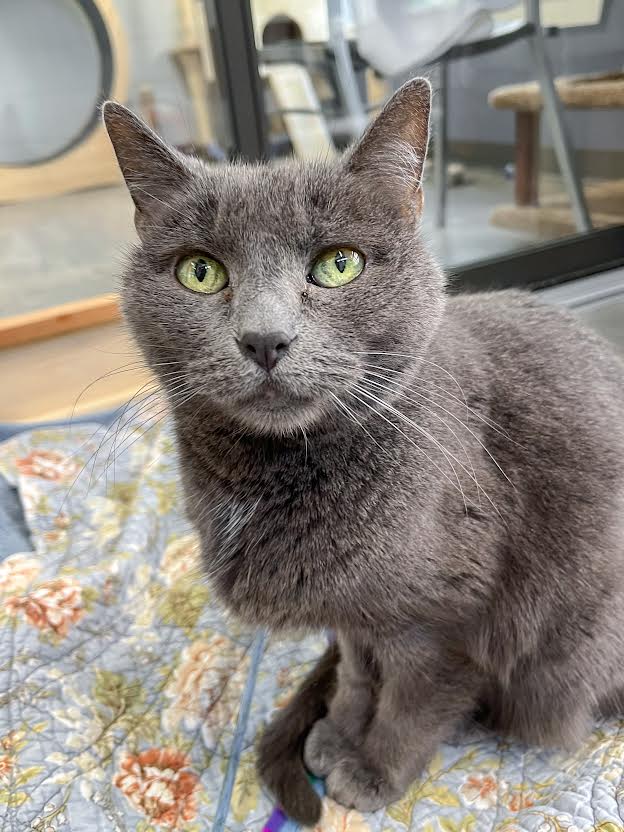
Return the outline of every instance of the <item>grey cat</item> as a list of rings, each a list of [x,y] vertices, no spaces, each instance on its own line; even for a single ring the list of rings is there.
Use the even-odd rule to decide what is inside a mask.
[[[258,751],[261,776],[292,816],[308,825],[319,820],[320,806],[303,768],[326,778],[328,794],[346,806],[373,811],[401,797],[440,743],[479,709],[493,727],[528,742],[575,745],[598,715],[620,707],[624,671],[624,367],[599,338],[580,327],[574,318],[515,291],[448,298],[441,270],[428,253],[419,225],[422,209],[421,177],[428,139],[430,86],[419,78],[401,88],[351,151],[335,162],[210,166],[172,150],[124,107],[109,102],[103,115],[134,203],[140,242],[131,255],[122,288],[124,312],[148,361],[170,397],[181,457],[187,510],[200,535],[207,573],[225,604],[247,624],[279,629],[330,629],[337,638],[293,700],[265,732]]]

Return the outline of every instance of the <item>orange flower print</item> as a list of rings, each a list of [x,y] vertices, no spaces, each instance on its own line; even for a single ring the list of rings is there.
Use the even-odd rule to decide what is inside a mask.
[[[199,776],[189,768],[189,760],[182,752],[168,748],[152,748],[135,755],[127,754],[120,764],[120,771],[114,777],[113,783],[124,795],[133,808],[155,825],[171,830],[181,829],[185,823],[194,819],[197,814],[197,792],[199,784]]]
[[[70,525],[70,519],[67,515],[62,513],[56,516],[53,522],[54,527],[43,534],[45,540],[52,543],[62,539],[66,531]]]
[[[80,584],[73,579],[60,578],[42,584],[30,593],[21,597],[13,596],[5,600],[5,607],[8,613],[14,615],[21,613],[26,620],[41,631],[52,632],[63,638],[67,636],[71,625],[79,622],[85,613],[82,602],[82,592]]]
[[[501,795],[507,792],[507,784],[503,782],[499,783],[493,774],[482,776],[469,776],[459,790],[467,803],[474,804],[475,808],[481,810],[488,809],[496,806]]]
[[[24,732],[22,731],[13,730],[0,739],[0,747],[5,751],[13,752],[17,744],[24,736]]]
[[[17,553],[5,559],[0,565],[0,594],[13,594],[24,591],[28,586],[37,576],[41,569],[41,565],[38,560],[25,553]]]
[[[510,811],[514,812],[518,812],[524,809],[531,808],[534,804],[534,799],[531,795],[520,792],[513,792],[510,797],[507,805]]]
[[[77,473],[79,469],[79,465],[68,457],[55,451],[35,450],[28,455],[16,461],[16,465],[21,474],[28,476],[36,477],[51,481],[59,481],[67,479]]]
[[[8,783],[15,769],[16,758],[16,754],[20,741],[23,740],[24,735],[23,731],[14,730],[0,738],[0,748],[4,753],[0,754],[0,783]]]
[[[54,526],[58,529],[65,530],[69,527],[71,522],[69,517],[64,513],[59,513],[54,519]]]
[[[185,535],[169,543],[164,552],[160,565],[161,571],[170,584],[181,578],[191,575],[198,575],[201,570],[199,543],[196,535]]]
[[[240,650],[224,637],[217,635],[208,640],[199,640],[185,646],[171,682],[165,690],[165,695],[173,701],[163,712],[162,719],[163,728],[169,732],[175,731],[181,723],[188,730],[193,730],[201,723],[204,740],[211,745],[226,725],[230,723],[236,713],[247,670],[247,664]]]
[[[0,782],[7,782],[10,780],[11,774],[14,768],[14,758],[10,755],[6,754],[0,756]]]

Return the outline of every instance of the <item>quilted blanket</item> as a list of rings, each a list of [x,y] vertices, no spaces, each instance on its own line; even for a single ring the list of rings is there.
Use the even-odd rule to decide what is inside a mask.
[[[32,542],[29,550],[11,554],[0,565],[0,832],[68,830],[72,832],[260,831],[273,807],[254,774],[254,742],[273,710],[283,706],[325,643],[320,635],[288,641],[246,631],[221,608],[200,574],[197,541],[183,514],[173,438],[169,426],[163,424],[146,433],[139,428],[113,467],[107,465],[113,433],[95,425],[25,432],[0,445],[0,473],[18,490]],[[422,777],[397,804],[367,817],[326,800],[318,832],[407,832],[624,832],[624,720],[600,723],[581,749],[573,755],[515,745],[485,733],[463,734],[441,748]]]

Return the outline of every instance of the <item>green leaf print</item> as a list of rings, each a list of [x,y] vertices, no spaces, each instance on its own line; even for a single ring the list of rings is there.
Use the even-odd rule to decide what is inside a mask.
[[[95,683],[93,691],[93,696],[96,701],[116,712],[122,712],[136,707],[144,701],[144,693],[140,682],[135,680],[127,682],[122,674],[116,673],[98,668],[95,672]]]
[[[257,777],[253,754],[251,752],[244,755],[241,759],[233,789],[231,807],[232,814],[235,820],[240,823],[244,821],[247,817],[256,807],[260,790],[259,783]]]
[[[136,826],[136,832],[159,832],[149,821],[144,820],[140,820]]]
[[[197,583],[187,578],[182,578],[175,582],[168,590],[158,606],[158,612],[165,623],[172,624],[185,630],[188,634],[192,633],[202,612],[208,603],[210,596],[208,588],[201,583]]]
[[[15,792],[4,788],[0,790],[0,804],[6,805],[9,808],[16,808],[22,805],[25,801],[29,799],[29,795],[23,791],[19,791]]]
[[[43,766],[33,766],[28,768],[24,769],[17,774],[14,781],[16,786],[21,786],[25,785],[28,781],[35,777],[45,770]]]
[[[162,482],[157,480],[150,483],[157,497],[157,511],[159,515],[165,515],[170,512],[175,508],[176,504],[179,500],[179,495],[176,481],[168,481]]]
[[[459,821],[454,821],[449,818],[439,817],[438,822],[441,832],[474,832],[476,821],[475,815],[469,814]]]
[[[93,609],[95,603],[98,599],[99,595],[97,588],[90,586],[82,587],[82,597],[83,605],[87,612],[91,612]]]
[[[412,786],[401,800],[393,804],[387,808],[387,815],[407,828],[410,824],[414,806],[420,795],[421,784],[417,783]]]
[[[423,800],[429,800],[441,806],[456,807],[461,806],[461,802],[457,795],[445,786],[437,786],[433,784],[427,784],[421,790],[418,799]]]
[[[406,827],[410,826],[413,810],[417,801],[428,800],[440,806],[459,807],[461,803],[460,798],[446,786],[438,785],[441,777],[453,770],[461,770],[471,767],[477,753],[477,749],[472,749],[447,768],[443,768],[441,757],[434,757],[429,765],[424,779],[413,784],[402,799],[388,808],[387,813],[392,819]]]
[[[124,521],[131,514],[137,495],[139,483],[137,482],[117,482],[109,486],[108,495],[117,505],[117,510],[121,521]]]

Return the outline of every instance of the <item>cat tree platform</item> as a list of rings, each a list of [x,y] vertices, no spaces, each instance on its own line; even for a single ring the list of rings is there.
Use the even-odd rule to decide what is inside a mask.
[[[509,204],[497,206],[490,215],[490,222],[495,226],[516,231],[525,231],[544,239],[566,236],[576,233],[577,229],[567,194],[561,193],[542,198],[539,205],[523,205]],[[601,228],[624,223],[624,180],[620,179],[586,184],[584,188],[588,208],[594,228]]]
[[[541,204],[538,197],[539,157],[540,144],[539,137],[540,116],[543,103],[538,82],[523,83],[493,89],[488,98],[489,105],[496,109],[514,110],[516,135],[515,152],[515,205],[498,207],[491,218],[494,224],[509,228],[534,228],[541,225],[545,229],[561,228],[560,233],[573,233],[576,227],[564,197],[545,200]],[[568,109],[624,109],[624,71],[556,78],[555,84],[563,106]],[[587,196],[593,224],[598,226],[624,222],[624,183],[615,181],[587,187]],[[606,203],[610,209],[605,212],[599,207]]]

